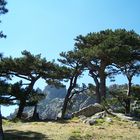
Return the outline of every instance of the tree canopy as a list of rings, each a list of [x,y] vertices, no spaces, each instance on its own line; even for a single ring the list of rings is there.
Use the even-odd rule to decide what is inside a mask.
[[[79,35],[75,40],[75,48],[80,55],[81,55],[83,60],[81,61],[88,69],[91,76],[94,80],[96,84],[96,86],[101,89],[98,89],[98,94],[100,94],[105,97],[106,93],[106,88],[105,90],[106,84],[106,77],[111,74],[113,74],[117,72],[118,71],[114,69],[114,66],[123,65],[132,61],[139,61],[140,53],[140,36],[136,33],[133,31],[127,31],[124,29],[117,29],[113,31],[108,29],[103,31],[90,33],[85,36]]]

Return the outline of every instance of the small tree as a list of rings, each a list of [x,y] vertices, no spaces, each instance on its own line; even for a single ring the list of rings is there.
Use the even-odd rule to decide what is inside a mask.
[[[132,92],[133,102],[131,108],[132,106],[132,110],[131,111],[134,116],[140,117],[140,85],[133,85],[132,88]]]
[[[8,74],[16,77],[21,79],[25,81],[23,84],[23,82],[18,85],[17,86],[19,87],[14,89],[16,90],[12,93],[15,94],[20,94],[17,96],[21,96],[20,98],[19,109],[17,114],[17,118],[21,118],[23,110],[26,105],[26,100],[28,100],[29,94],[30,96],[33,90],[34,86],[34,85],[38,79],[42,77],[46,79],[52,78],[53,80],[53,72],[54,64],[51,62],[47,62],[45,58],[41,58],[41,55],[34,55],[27,51],[23,51],[22,53],[23,57],[17,58],[8,57],[10,58],[4,58],[2,62],[4,63],[2,65],[5,69],[5,71],[8,71]],[[24,91],[21,92],[22,88],[20,87],[25,86]]]
[[[15,105],[16,104],[20,105],[22,102],[26,102],[25,106],[35,106],[34,113],[34,115],[32,115],[35,116],[36,111],[37,107],[37,103],[46,96],[43,95],[45,94],[40,93],[36,90],[33,89],[31,93],[27,95],[26,94],[26,88],[23,87],[22,81],[18,81],[20,82],[16,82],[16,83],[11,85],[10,91],[8,95],[14,98],[11,99],[15,101]],[[34,117],[33,118],[35,119],[35,117]]]
[[[139,106],[140,98],[140,93],[139,95],[140,90],[140,86],[138,85],[132,85],[131,88],[131,93],[128,97],[128,85],[126,84],[122,85],[118,85],[114,84],[116,85],[111,85],[109,88],[109,93],[111,94],[111,98],[108,99],[108,103],[111,104],[108,106],[112,107],[110,106],[115,106],[115,108],[120,110],[120,108],[122,112],[123,110],[123,113],[129,114],[133,112],[134,114],[134,110],[137,111],[134,108],[135,108],[139,110],[139,108],[135,107],[137,106]],[[128,110],[128,105],[130,105],[131,102],[131,100],[133,104],[131,104],[132,105],[136,106],[134,107],[133,108],[133,110],[130,110],[130,106],[129,107],[129,112],[127,112]],[[128,104],[128,99],[130,101]]]
[[[116,66],[120,68],[121,72],[125,75],[128,81],[127,88],[128,86],[127,93],[127,98],[125,99],[126,105],[125,109],[125,113],[128,114],[130,113],[130,105],[131,101],[132,89],[132,80],[134,76],[138,76],[140,73],[140,62],[139,62],[135,60],[136,61],[132,61],[127,63],[122,66]]]
[[[96,85],[96,89],[97,101],[99,103],[101,103],[101,97],[104,97],[105,99],[106,93],[106,84],[107,70],[112,63],[112,55],[115,50],[114,47],[116,44],[118,40],[115,39],[114,32],[111,30],[104,30],[106,31],[102,31],[95,33],[95,32],[87,34],[86,36],[81,36],[83,35],[78,36],[75,40],[76,40],[75,47],[82,55],[82,62],[89,71],[89,74],[93,79]]]
[[[62,73],[64,78],[68,80],[66,81],[69,81],[69,84],[66,96],[65,95],[64,103],[62,109],[62,115],[61,117],[63,120],[68,106],[68,104],[72,98],[73,96],[76,92],[72,92],[77,88],[77,83],[78,77],[79,79],[82,74],[84,70],[84,68],[82,64],[80,63],[81,59],[80,57],[76,55],[76,53],[72,51],[68,51],[67,53],[65,52],[63,52],[59,55],[63,58],[57,60],[60,62],[62,62],[60,63],[66,67],[62,67],[62,71],[63,71]]]
[[[38,120],[39,118],[39,116],[37,112],[37,106],[39,102],[40,101],[44,99],[45,97],[45,93],[44,95],[41,91],[40,93],[39,90],[35,90],[30,96],[29,101],[30,102],[26,105],[30,106],[34,106],[34,110],[33,115],[31,119],[34,120]]]

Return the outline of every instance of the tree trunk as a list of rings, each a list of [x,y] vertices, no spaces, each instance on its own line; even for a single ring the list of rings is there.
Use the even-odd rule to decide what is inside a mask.
[[[96,102],[100,104],[101,102],[101,96],[100,92],[99,88],[100,90],[100,85],[98,81],[96,84],[96,90],[95,88],[96,92]]]
[[[106,98],[106,77],[104,71],[101,71],[100,74],[100,88],[101,96],[104,98]]]
[[[62,112],[61,119],[65,119],[64,118],[67,108],[68,104],[70,95],[72,90],[71,87],[70,87],[67,92],[67,94],[64,100],[64,103],[62,108]]]
[[[33,89],[33,87],[37,79],[37,78],[33,80],[32,80],[27,89],[25,97],[23,101],[21,100],[19,105],[19,109],[16,117],[17,118],[21,119],[22,115],[23,112],[26,105],[26,97],[30,94]]]
[[[96,101],[97,103],[101,103],[101,98],[100,89],[100,85],[97,74],[96,73],[95,74],[93,70],[89,70],[89,73],[90,75],[93,79],[95,83],[96,87],[95,86],[96,97]]]
[[[92,73],[90,73],[96,85],[95,89],[96,95],[96,101],[97,103],[101,103],[101,99],[100,88],[100,84],[96,75]]]
[[[2,118],[1,111],[1,107],[0,109],[0,140],[4,140],[4,135],[2,125]]]
[[[100,91],[102,98],[106,98],[106,76],[105,72],[106,64],[104,61],[101,61],[101,63],[99,71],[100,85]]]
[[[75,76],[74,74],[72,78],[70,78],[70,84],[68,89],[67,94],[64,100],[64,103],[62,108],[62,112],[61,119],[64,119],[65,114],[67,109],[68,103],[69,102],[71,98],[69,98],[73,89],[76,87],[77,79],[79,75],[79,73],[76,73]]]
[[[17,114],[16,118],[17,118],[21,119],[22,115],[23,112],[26,104],[26,101],[21,101],[19,105],[18,113]]]
[[[128,99],[130,98],[126,99],[125,104],[126,104],[125,109],[125,113],[126,115],[130,114],[130,99]]]
[[[39,116],[37,112],[37,103],[34,108],[33,117],[32,115],[32,120],[36,120],[34,121],[39,120]]]
[[[125,114],[130,114],[130,110],[131,98],[130,100],[131,92],[131,82],[132,78],[128,78],[128,87],[127,94],[127,98],[125,102],[126,106],[125,107]]]

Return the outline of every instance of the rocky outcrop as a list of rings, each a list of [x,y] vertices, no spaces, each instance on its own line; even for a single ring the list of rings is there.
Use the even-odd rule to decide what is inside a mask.
[[[39,115],[39,118],[42,120],[47,119],[51,119],[56,120],[57,118],[58,113],[61,112],[62,107],[64,99],[64,98],[66,95],[66,87],[64,87],[56,88],[56,87],[52,85],[47,85],[49,86],[46,86],[44,90],[43,91],[43,92],[46,96],[47,97],[40,102],[39,103],[37,107],[37,111]]]
[[[72,111],[70,112],[75,112],[80,110],[90,105],[95,103],[96,101],[96,99],[95,98],[88,95],[88,91],[87,91],[80,93],[76,95],[72,98],[71,104],[71,108],[68,109]]]
[[[61,112],[62,108],[64,99],[66,95],[66,88],[57,88],[51,85],[47,85],[43,91],[43,92],[46,96],[47,97],[40,102],[39,103],[37,107],[37,111],[41,120],[47,119],[51,119],[55,120],[60,116],[58,115],[62,113]],[[71,107],[68,108],[68,114],[66,114],[66,118],[70,118],[71,117],[71,113],[79,110],[87,106],[95,103],[95,102],[94,98],[89,97],[86,92],[82,93],[81,93],[74,96],[71,103]]]
[[[124,121],[130,121],[134,120],[134,118],[130,116],[126,116],[125,114],[121,113],[112,113],[113,115],[119,118]]]
[[[61,111],[63,103],[63,99],[57,98],[55,98],[49,101],[47,99],[46,103],[41,102],[38,106],[37,111],[39,114],[39,118],[43,120],[45,119],[49,119],[52,120],[50,119],[56,120],[58,115]]]
[[[45,99],[42,100],[38,103],[37,108],[37,112],[39,116],[40,119],[42,120],[49,119],[53,119],[53,120],[57,119],[57,116],[59,112],[61,112],[62,107],[65,95],[66,95],[66,90],[65,86],[64,88],[57,88],[51,85],[49,85],[44,88],[43,92],[46,96]],[[34,110],[34,107],[25,107],[24,112],[23,111],[24,116],[22,116],[26,119],[31,118],[33,114]],[[17,108],[14,113],[10,114],[11,115],[6,118],[11,119],[15,118],[18,110]],[[25,115],[26,113],[26,117]]]
[[[66,88],[67,87],[62,87],[58,88],[52,85],[48,85],[44,88],[43,93],[47,95],[46,99],[49,100],[51,100],[56,98],[60,98],[60,99],[65,97],[66,95],[66,91],[67,93]]]
[[[81,109],[81,110],[78,111],[73,113],[73,116],[77,117],[78,116],[83,115],[87,117],[89,117],[97,113],[102,111],[103,109],[102,105],[101,105],[97,103],[93,104],[95,105],[90,105],[86,107]]]
[[[46,98],[40,101],[37,106],[37,112],[41,120],[50,119],[56,120],[57,118],[61,112],[63,104],[64,99],[66,95],[66,87],[62,88],[56,88],[55,86],[49,85],[44,88],[43,92],[46,96]],[[85,92],[81,93],[80,93],[76,95],[73,97],[69,107],[68,108],[68,114],[66,114],[66,118],[70,118],[72,116],[71,113],[77,111],[81,110],[81,109],[85,108],[90,105],[95,103],[95,99],[88,95],[88,91]],[[25,118],[31,118],[33,114],[34,108],[35,107],[26,107],[23,114],[26,114],[27,117]],[[11,118],[14,118],[16,116],[17,110],[12,114],[7,118],[13,119]],[[97,109],[93,112],[98,112],[98,109]]]
[[[84,123],[91,125],[97,124],[98,122],[102,122],[107,121],[105,122],[111,123],[113,120],[109,117],[108,116],[107,112],[106,111],[102,111],[102,112],[97,113],[89,117],[83,116],[85,115],[78,116],[79,119]]]

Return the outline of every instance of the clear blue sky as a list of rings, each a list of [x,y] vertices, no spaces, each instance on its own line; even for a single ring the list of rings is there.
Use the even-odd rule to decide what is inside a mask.
[[[8,56],[10,55],[14,57],[21,56],[21,51],[27,50],[34,54],[38,54],[40,53],[49,60],[56,59],[59,57],[59,53],[63,51],[67,51],[73,49],[74,38],[80,34],[85,35],[90,32],[94,32],[110,28],[110,29],[123,28],[129,30],[133,29],[140,34],[140,0],[8,0],[7,8],[9,9],[9,13],[1,17],[2,22],[0,25],[0,29],[2,29],[7,36],[7,39],[1,39],[0,45],[1,47],[0,52],[4,52],[4,56]],[[119,83],[123,83],[124,78],[120,78],[115,80]],[[36,84],[42,89],[44,85],[41,81]],[[136,83],[140,83],[139,78],[135,78],[134,81]],[[88,77],[83,81],[88,81]],[[8,112],[2,110],[4,114]]]

